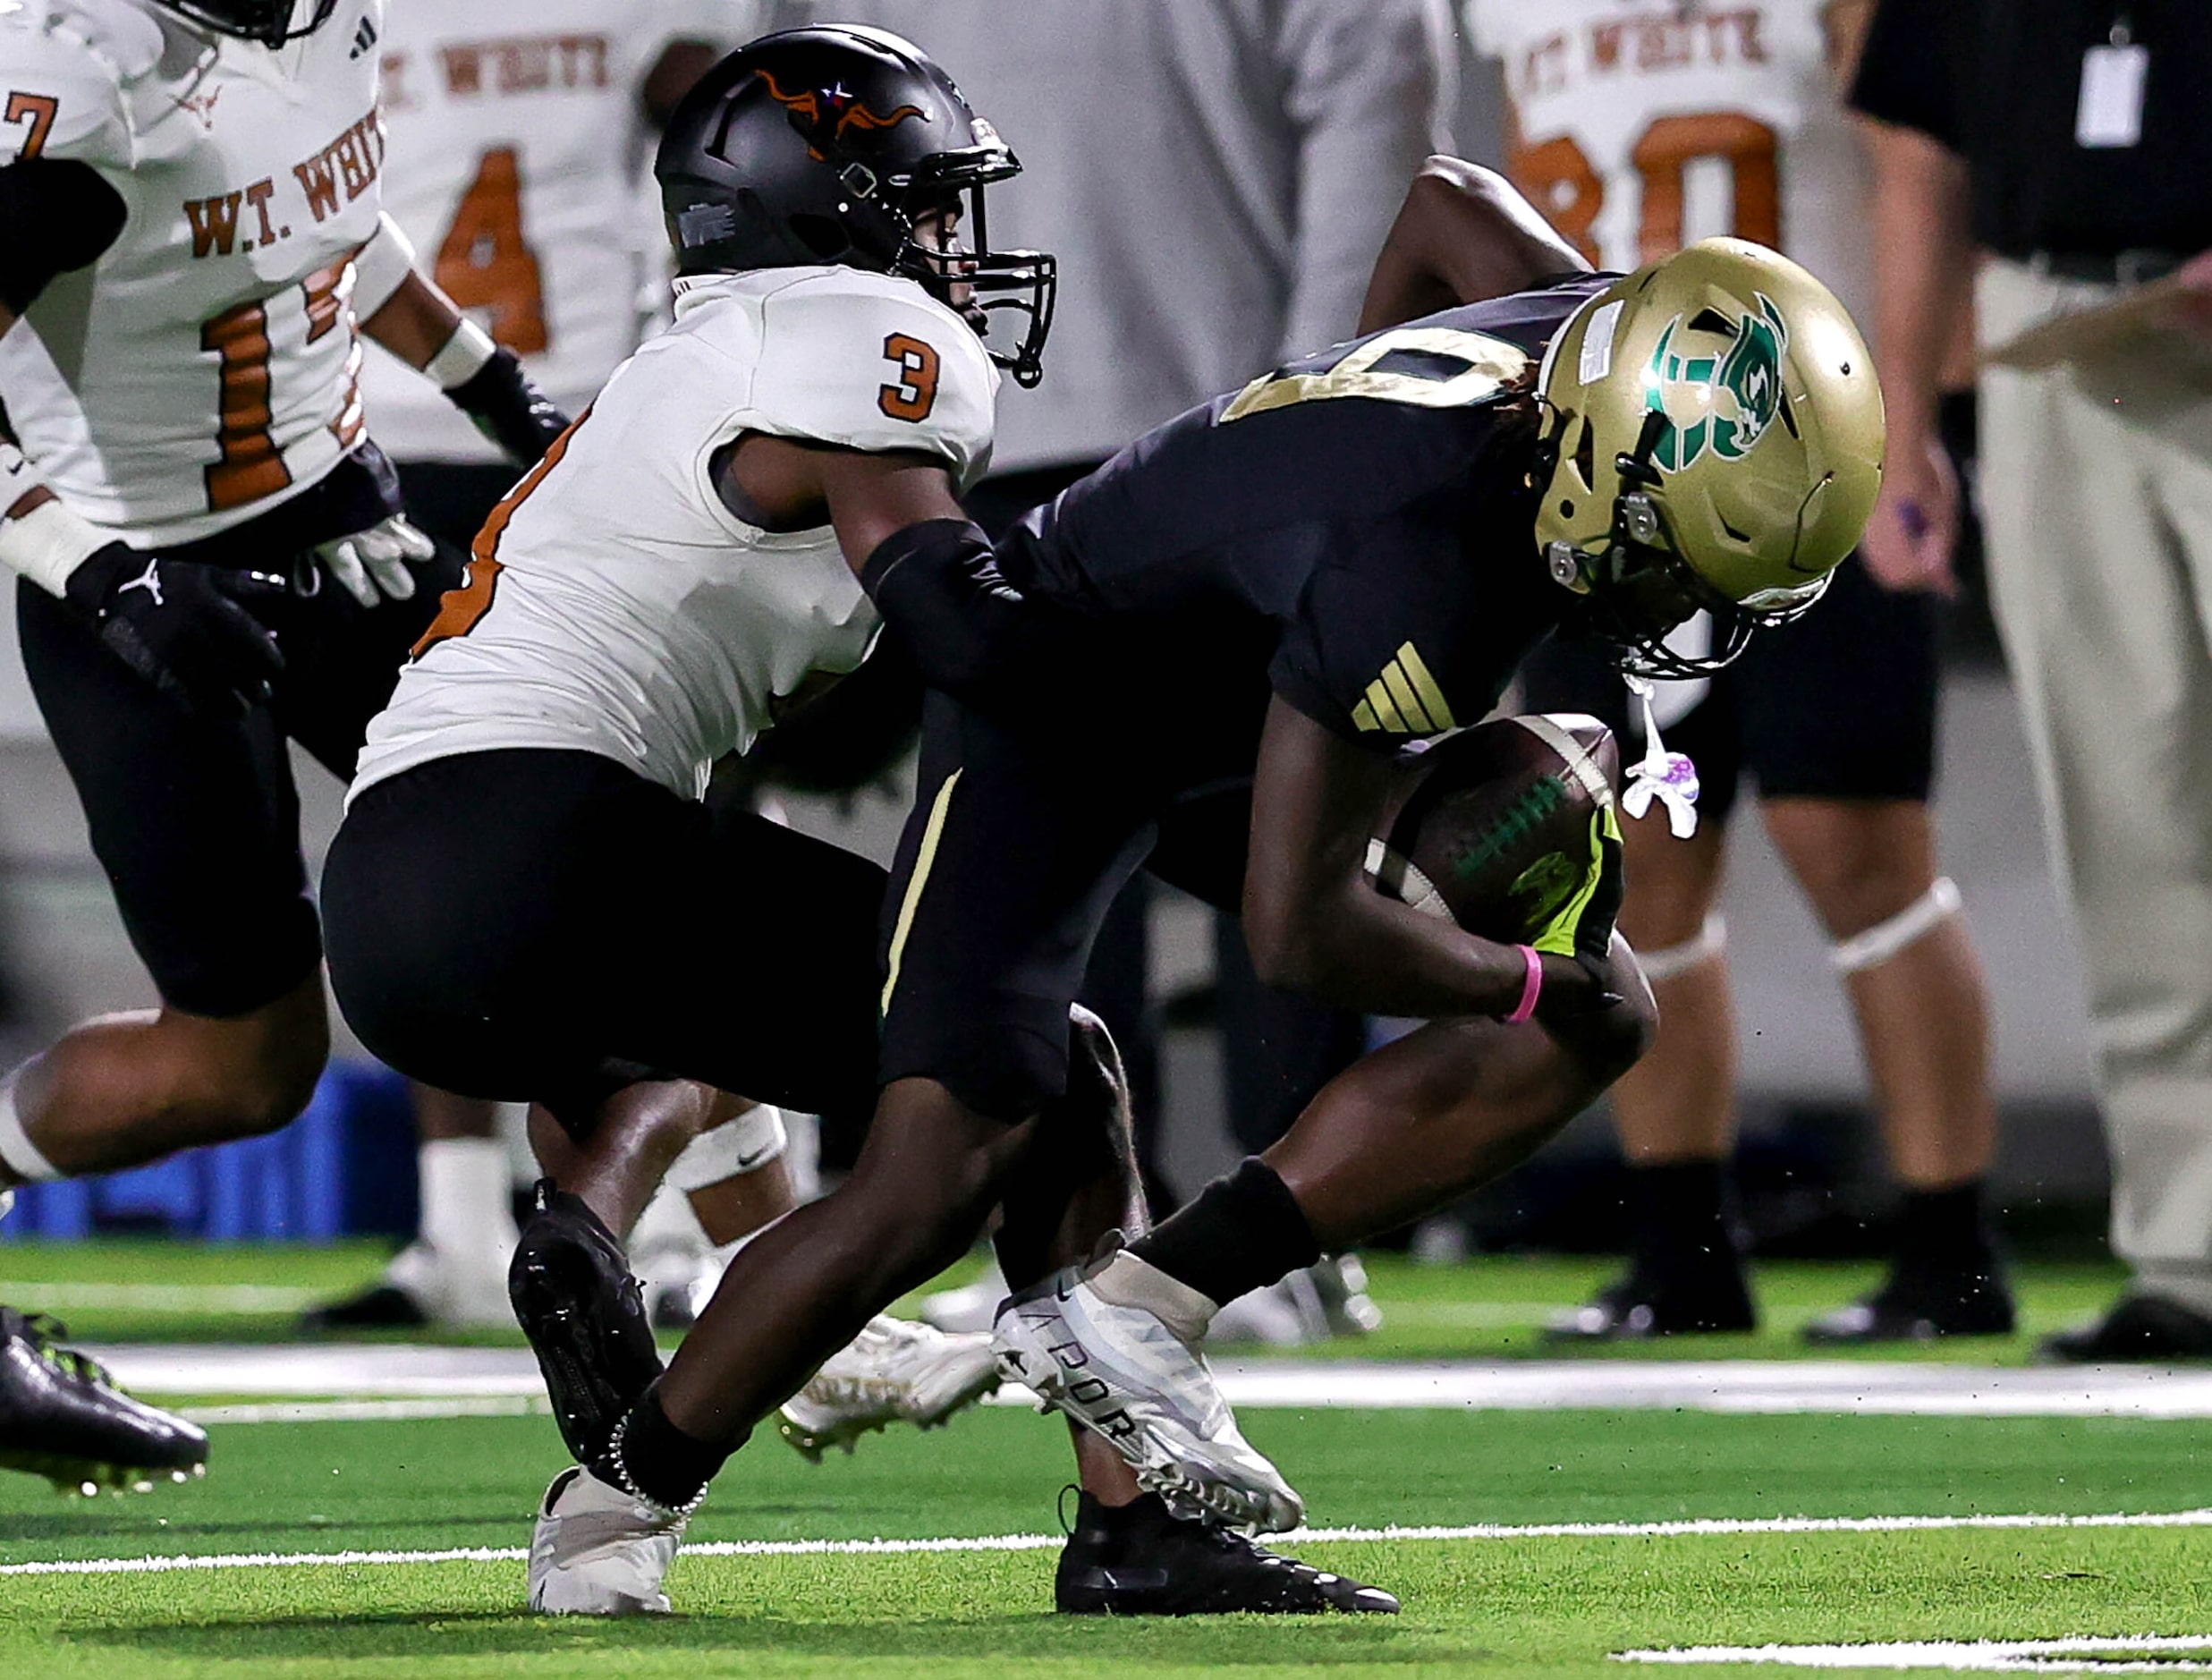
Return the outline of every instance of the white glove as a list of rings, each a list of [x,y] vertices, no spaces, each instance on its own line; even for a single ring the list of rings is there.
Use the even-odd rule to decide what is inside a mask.
[[[365,608],[375,608],[384,600],[407,600],[415,594],[417,583],[409,564],[428,561],[436,553],[433,541],[400,515],[393,515],[369,530],[314,547],[312,553],[326,571]]]

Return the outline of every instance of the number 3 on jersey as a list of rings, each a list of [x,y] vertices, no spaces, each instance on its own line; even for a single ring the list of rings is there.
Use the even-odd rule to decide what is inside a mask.
[[[884,340],[883,355],[898,368],[896,379],[879,387],[878,406],[886,417],[919,423],[931,413],[939,384],[940,361],[938,352],[928,343],[902,333],[892,333]]]
[[[487,151],[437,252],[432,277],[460,308],[488,311],[490,335],[501,345],[521,356],[542,352],[549,346],[541,267],[524,233],[520,165],[515,148],[504,147]]]

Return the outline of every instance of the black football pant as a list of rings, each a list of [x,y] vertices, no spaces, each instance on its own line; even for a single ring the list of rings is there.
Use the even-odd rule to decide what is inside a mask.
[[[876,936],[885,872],[866,860],[745,812],[713,813],[595,752],[518,750],[463,753],[406,769],[357,793],[326,860],[322,903],[333,983],[342,1011],[368,1048],[411,1077],[469,1097],[544,1103],[573,1135],[588,1133],[605,1098],[640,1079],[688,1078],[805,1113],[867,1116],[876,1092]]]
[[[447,548],[419,573],[414,597],[367,608],[312,566],[311,545],[371,527],[399,507],[388,462],[365,444],[311,488],[229,532],[162,551],[179,558],[285,574],[295,585],[284,597],[251,608],[275,635],[286,663],[269,703],[236,718],[205,716],[156,689],[110,652],[89,626],[28,580],[17,584],[17,624],[26,672],[47,727],[82,802],[93,848],[108,878],[127,931],[165,1004],[216,1019],[247,1014],[289,993],[315,971],[322,951],[299,836],[299,803],[286,742],[296,742],[342,781],[350,778],[367,725],[387,703],[406,651],[437,611],[440,593],[458,581],[462,556]]]

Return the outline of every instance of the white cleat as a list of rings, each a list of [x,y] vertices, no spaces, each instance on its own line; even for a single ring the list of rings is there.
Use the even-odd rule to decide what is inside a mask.
[[[669,1509],[598,1479],[589,1468],[574,1467],[562,1472],[549,1487],[536,1523],[529,1561],[529,1607],[538,1613],[616,1616],[668,1613],[672,1606],[662,1586],[691,1512]]]
[[[1244,1440],[1204,1358],[1197,1351],[1214,1303],[1123,1250],[1088,1267],[1072,1268],[1009,1300],[998,1316],[994,1338],[1004,1376],[1029,1386],[1042,1400],[1103,1437],[1131,1464],[1143,1489],[1158,1494],[1177,1516],[1210,1516],[1261,1532],[1287,1532],[1303,1522],[1304,1502],[1269,1462]]]
[[[948,1334],[924,1324],[880,1316],[871,1319],[852,1344],[824,1364],[812,1379],[779,1411],[778,1433],[802,1455],[818,1464],[828,1447],[839,1446],[850,1455],[860,1435],[898,1421],[932,1429],[996,1389],[1002,1380],[991,1337],[986,1333]]]

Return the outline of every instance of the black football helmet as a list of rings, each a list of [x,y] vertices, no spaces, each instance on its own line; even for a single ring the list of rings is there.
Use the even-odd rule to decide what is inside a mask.
[[[1012,317],[1013,345],[990,352],[1025,387],[1038,383],[1056,291],[1055,260],[1047,253],[990,249],[984,187],[1020,174],[1021,163],[941,68],[907,40],[875,28],[829,24],[763,36],[723,60],[692,89],[669,120],[655,165],[680,270],[683,275],[833,264],[908,276],[962,313],[989,345],[994,316]],[[918,220],[958,207],[966,195],[962,249],[941,250],[915,239]]]
[[[155,0],[165,9],[218,33],[255,40],[273,48],[313,31],[326,22],[335,9],[339,0],[311,0],[303,6],[301,0]]]

